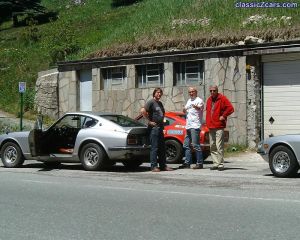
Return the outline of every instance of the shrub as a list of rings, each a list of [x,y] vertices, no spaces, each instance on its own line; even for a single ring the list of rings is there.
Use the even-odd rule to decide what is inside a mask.
[[[34,109],[34,105],[35,91],[33,88],[28,88],[24,94],[24,111],[29,111]]]
[[[25,43],[26,44],[30,44],[38,42],[41,38],[41,34],[37,26],[36,25],[37,22],[32,19],[29,19],[27,24],[28,26],[28,27],[23,29],[20,35],[19,39]]]

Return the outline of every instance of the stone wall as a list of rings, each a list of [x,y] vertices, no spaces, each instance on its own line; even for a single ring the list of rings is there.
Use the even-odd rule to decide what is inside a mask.
[[[234,107],[235,111],[228,119],[227,126],[230,132],[230,142],[233,143],[243,144],[247,145],[247,112],[246,101],[247,97],[246,80],[246,71],[245,67],[246,57],[231,57],[229,58],[211,58],[205,61],[206,64],[205,69],[205,83],[206,81],[205,92],[206,93],[205,99],[209,98],[209,85],[215,84],[219,86],[219,91],[226,96],[232,103]]]
[[[247,59],[246,71],[247,73],[247,110],[248,108],[247,115],[247,133],[248,131],[247,137],[248,147],[251,149],[255,149],[260,137],[261,107],[261,84],[260,79],[261,73],[260,56],[248,56]]]
[[[59,89],[58,93],[59,103],[58,109],[59,115],[60,116],[67,112],[71,112],[79,110],[79,98],[76,96],[80,95],[78,93],[78,80],[77,76],[76,71],[70,71],[68,72],[60,72],[59,75],[59,81],[58,85]]]
[[[59,74],[57,69],[51,69],[51,70],[40,72],[38,74],[38,78],[36,82],[35,106],[35,110],[39,113],[45,115],[46,115],[54,119],[55,119],[59,116],[58,109],[58,76]]]

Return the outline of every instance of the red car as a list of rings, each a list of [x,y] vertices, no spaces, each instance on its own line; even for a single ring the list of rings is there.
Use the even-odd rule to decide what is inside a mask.
[[[170,163],[180,163],[184,155],[183,144],[186,132],[185,126],[186,124],[186,115],[182,112],[166,112],[164,121],[165,121],[164,135],[165,139],[166,148],[167,162]],[[209,131],[205,123],[201,125],[200,138],[200,144],[202,149],[204,160],[210,155],[209,138]],[[141,122],[146,122],[146,121],[141,114],[135,119]],[[229,136],[229,132],[225,129],[225,143],[228,142]]]

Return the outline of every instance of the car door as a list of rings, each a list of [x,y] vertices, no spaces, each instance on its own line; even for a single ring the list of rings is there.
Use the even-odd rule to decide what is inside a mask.
[[[38,129],[34,129],[30,132],[29,137],[29,144],[32,157],[33,156],[46,156],[50,154],[64,153],[68,154],[72,154],[72,150],[74,147],[77,135],[80,130],[81,130],[83,122],[85,121],[85,117],[80,115],[74,114],[67,114],[60,119],[49,128],[46,130]]]

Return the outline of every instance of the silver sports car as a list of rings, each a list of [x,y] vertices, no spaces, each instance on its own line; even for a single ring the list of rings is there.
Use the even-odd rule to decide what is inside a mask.
[[[300,135],[295,134],[293,135],[286,135],[271,137],[259,143],[257,152],[269,163],[269,166],[273,174],[278,177],[290,177],[295,176],[299,169],[300,159]]]
[[[82,164],[85,170],[97,170],[102,169],[117,162],[121,162],[128,167],[137,167],[149,159],[149,147],[146,126],[126,116],[108,113],[98,113],[76,112],[74,113],[67,113],[47,129],[42,129],[41,122],[37,121],[35,128],[29,132],[13,132],[0,135],[0,157],[5,167],[17,167],[22,165],[24,161],[28,159],[41,161],[50,167],[54,167],[62,163],[78,162]]]

